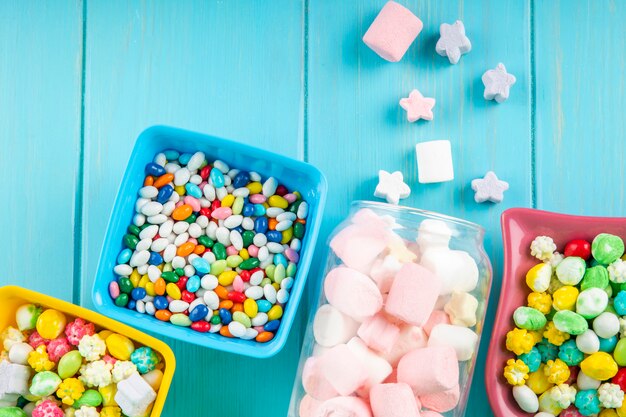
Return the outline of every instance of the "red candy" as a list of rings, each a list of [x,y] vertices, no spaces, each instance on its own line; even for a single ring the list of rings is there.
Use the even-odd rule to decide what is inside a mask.
[[[561,417],[584,417],[578,410],[574,405],[573,405],[562,411],[559,415]]]
[[[565,247],[564,254],[565,257],[575,256],[588,260],[591,256],[591,245],[588,241],[581,239],[576,239],[567,243]]]
[[[250,280],[250,275],[251,277],[250,271],[246,270],[242,270],[239,274],[239,275],[244,282],[249,282]]]
[[[217,210],[216,209],[221,207],[221,201],[217,199],[211,203],[211,211]]]
[[[33,409],[32,416],[35,417],[64,417],[64,412],[57,404],[50,400],[46,399],[40,403]]]
[[[626,368],[622,368],[620,369],[619,369],[616,375],[612,378],[611,383],[619,385],[622,390],[622,391],[626,391]]]
[[[209,165],[206,166],[200,170],[200,177],[204,180],[206,181],[209,176],[211,170],[211,166]]]
[[[65,337],[60,337],[53,340],[48,343],[47,347],[47,351],[49,355],[50,360],[56,363],[60,360],[62,356],[69,352],[72,348]]]
[[[200,211],[200,215],[203,215],[210,218],[211,213],[211,209],[208,207],[202,207]]]
[[[201,321],[194,322],[191,324],[191,328],[195,331],[203,333],[205,333],[209,331],[211,327],[210,323],[203,320]]]
[[[28,342],[35,350],[38,346],[42,345],[46,345],[47,346],[50,341],[41,337],[39,333],[35,330],[28,338]]]
[[[81,318],[77,318],[72,322],[68,323],[65,329],[65,333],[67,337],[67,341],[74,346],[78,346],[79,343],[83,336],[88,335],[93,335],[95,332],[95,328],[93,323],[89,323]]]
[[[275,194],[281,196],[282,196],[286,195],[288,191],[286,187],[283,185],[278,185],[276,189],[276,190]]]
[[[194,301],[196,297],[195,294],[185,290],[182,291],[181,299],[186,302],[189,303],[190,303]]]
[[[232,301],[238,303],[243,303],[246,299],[247,298],[245,294],[240,292],[234,291],[229,291],[227,297]]]
[[[570,366],[569,368],[570,372],[570,376],[566,382],[564,383],[570,385],[576,384],[578,375],[580,370],[581,369],[577,366]]]
[[[185,276],[181,276],[176,284],[182,292],[182,290],[185,290],[188,279],[189,278]]]

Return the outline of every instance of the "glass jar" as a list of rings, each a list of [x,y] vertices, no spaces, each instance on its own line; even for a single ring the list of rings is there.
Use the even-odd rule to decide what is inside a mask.
[[[415,417],[418,410],[432,410],[431,416],[462,416],[467,402],[492,279],[492,268],[483,247],[483,228],[473,223],[427,211],[375,202],[359,201],[353,203],[349,217],[334,230],[330,238],[319,301],[311,310],[288,417],[371,417],[385,410],[392,415]]]

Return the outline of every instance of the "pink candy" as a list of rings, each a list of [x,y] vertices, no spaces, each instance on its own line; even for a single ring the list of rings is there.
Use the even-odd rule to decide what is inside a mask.
[[[437,301],[441,286],[439,278],[427,269],[419,265],[411,263],[406,263],[397,273],[386,301],[385,311],[403,321],[417,326],[421,326],[427,321],[431,314]]]
[[[379,313],[374,316],[365,320],[358,329],[357,334],[371,349],[381,352],[390,352],[398,338],[400,333],[399,327],[394,324],[390,323],[382,313]]]
[[[420,396],[425,394],[429,394],[452,389],[458,384],[459,370],[456,353],[454,349],[446,346],[440,347],[430,347],[420,348],[406,354],[400,361],[398,365],[398,381],[407,383],[412,388],[414,393]]]
[[[65,330],[66,337],[68,342],[77,347],[79,343],[83,336],[88,335],[93,335],[95,332],[95,328],[93,323],[89,323],[81,318],[76,318],[75,320],[67,324]]]
[[[47,350],[50,360],[56,363],[60,360],[62,356],[69,352],[72,348],[65,337],[60,337],[50,341],[47,346]]]
[[[259,249],[258,247],[254,245],[250,245],[248,248],[248,252],[251,257],[257,257],[258,255]]]
[[[411,389],[407,384],[401,383],[393,383],[389,384],[381,384],[373,386],[370,392],[370,402],[374,417],[419,417],[420,415],[415,398]]]
[[[64,417],[64,412],[58,405],[52,401],[48,399],[44,400],[38,405],[34,408],[32,413],[32,417]]]
[[[231,245],[226,248],[227,255],[229,256],[233,256],[238,254],[239,252],[235,247]]]
[[[117,359],[113,357],[108,354],[105,354],[102,359],[104,362],[113,366],[117,361]]]
[[[266,202],[266,198],[264,195],[260,194],[252,194],[254,195],[250,195],[249,198],[250,203],[257,204],[262,204]]]
[[[35,330],[30,335],[28,339],[28,343],[35,349],[41,345],[47,345],[50,341],[41,337],[39,333]]]
[[[119,285],[116,281],[112,281],[109,285],[109,292],[110,296],[114,299],[118,297],[120,294],[120,290]]]
[[[324,282],[324,290],[329,303],[345,314],[352,317],[357,320],[361,321],[376,314],[381,308],[383,303],[382,295],[376,286],[369,277],[353,269],[344,267],[337,267],[329,272]]]
[[[232,215],[232,212],[231,208],[227,207],[219,207],[211,212],[211,217],[212,217],[219,220],[224,220]]]

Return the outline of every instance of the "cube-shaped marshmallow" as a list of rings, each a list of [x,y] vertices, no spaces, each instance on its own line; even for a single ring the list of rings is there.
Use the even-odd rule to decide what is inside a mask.
[[[415,394],[419,396],[451,389],[458,384],[459,374],[459,367],[455,350],[447,346],[436,347],[427,347],[414,350],[406,354],[399,362],[397,371],[398,381],[406,383],[410,386]]]
[[[418,179],[419,183],[434,183],[454,180],[454,174],[450,141],[446,140],[436,140],[434,141],[423,142],[416,145],[416,152],[418,168]]]
[[[395,417],[399,416],[406,417],[419,417],[419,412],[415,397],[410,387],[404,383],[391,383],[387,384],[379,384],[372,387],[370,391],[370,402],[374,417]]]
[[[133,373],[130,377],[117,383],[117,391],[114,398],[124,414],[131,416],[143,416],[147,411],[150,406],[156,399],[156,393],[148,383],[137,373]]]
[[[440,279],[427,269],[417,264],[411,263],[406,263],[397,273],[386,301],[385,307],[385,311],[391,315],[407,323],[417,326],[421,326],[425,324],[433,310],[441,289]]]
[[[365,366],[346,344],[341,344],[332,348],[320,358],[320,373],[340,395],[345,396],[351,395],[360,387],[364,384],[368,376]]]

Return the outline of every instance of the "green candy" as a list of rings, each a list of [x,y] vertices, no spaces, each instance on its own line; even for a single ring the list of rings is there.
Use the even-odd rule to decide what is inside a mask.
[[[202,235],[197,238],[199,244],[200,244],[206,247],[207,248],[212,248],[215,242],[205,235]],[[244,234],[246,233],[245,231]],[[244,241],[245,243],[245,238]]]
[[[210,319],[211,324],[215,324],[216,325],[221,323],[221,319],[220,319],[219,315],[215,315]]]
[[[162,273],[163,272],[169,272],[173,271],[173,267],[172,267],[171,263],[165,263],[163,267]]]
[[[620,237],[605,233],[601,233],[595,237],[592,243],[591,248],[592,255],[600,264],[607,265],[615,261],[624,254],[624,242]]]
[[[212,251],[215,256],[217,260],[225,260],[227,255],[227,253],[224,245],[220,243],[217,243],[213,245]]]
[[[194,223],[196,221],[197,217],[197,215],[195,214],[191,214],[188,218],[184,220],[186,222],[190,224]]]
[[[36,396],[42,397],[51,395],[55,392],[62,381],[60,377],[56,373],[49,371],[45,371],[36,373],[32,380],[31,385],[29,389],[30,393]]]
[[[87,389],[79,399],[74,402],[73,408],[78,409],[83,406],[98,407],[102,404],[103,399],[101,394],[97,391],[93,389]]]
[[[273,280],[276,266],[272,264],[269,264],[265,269],[266,277]]]
[[[255,235],[255,233],[253,231],[247,230],[242,233],[243,246],[247,248],[248,247],[253,243],[253,239]]]
[[[597,288],[590,288],[579,293],[576,303],[576,312],[587,319],[595,318],[605,310],[608,304],[608,295],[603,289]]]
[[[235,268],[239,266],[243,261],[242,257],[238,255],[231,255],[226,258],[227,266],[231,268]]]
[[[567,257],[558,264],[556,268],[556,275],[560,282],[567,285],[577,285],[583,278],[586,268],[586,264],[585,260],[579,257]]]
[[[245,326],[246,328],[250,328],[252,324],[250,319],[245,313],[240,311],[235,311],[232,316],[233,320],[238,322]]]
[[[120,307],[124,307],[128,304],[129,300],[129,295],[125,293],[121,293],[115,300],[114,302],[116,306]]]
[[[128,233],[138,237],[142,229],[137,226],[133,224],[131,224],[127,229]]]
[[[82,364],[82,359],[83,359],[78,350],[74,350],[65,354],[60,360],[58,364],[58,374],[61,379],[65,379],[71,377],[76,374],[79,370]]]
[[[177,275],[180,277],[185,275],[184,270],[183,268],[176,268],[174,271],[176,274]]]
[[[124,245],[134,251],[139,241],[138,237],[132,234],[128,234],[124,235],[123,240]]]
[[[296,222],[293,227],[293,233],[294,237],[298,239],[302,239],[304,235],[305,229],[305,228],[304,224],[297,222]]]
[[[528,307],[519,307],[514,311],[513,317],[515,324],[520,328],[530,330],[540,330],[546,325],[547,321],[546,317],[541,312],[534,308]]]
[[[297,269],[296,263],[290,262],[286,270],[286,273],[288,277],[294,277],[296,273]]]
[[[256,258],[250,258],[248,259],[243,261],[239,266],[242,270],[250,270],[255,268],[259,266],[260,265],[260,261]]]
[[[179,281],[179,277],[177,273],[173,271],[169,271],[167,272],[162,272],[161,277],[167,282],[176,283]]]
[[[273,278],[274,282],[280,284],[282,281],[286,276],[286,270],[283,264],[277,264],[274,271]]]
[[[175,325],[183,327],[189,327],[192,323],[188,316],[182,313],[175,313],[177,314],[173,314],[170,318],[170,322]]]
[[[17,407],[0,407],[0,417],[27,417],[27,415],[21,408]]]
[[[588,328],[588,324],[584,317],[574,312],[567,310],[561,310],[554,314],[553,320],[554,326],[560,331],[565,332],[571,335],[579,335],[585,332]]]
[[[613,356],[616,362],[619,366],[626,366],[626,339],[622,337],[617,343],[613,352]]]
[[[222,260],[217,260],[212,264],[211,265],[210,270],[210,274],[212,275],[219,276],[225,270],[227,266],[226,262],[223,258]]]
[[[37,320],[42,312],[42,308],[37,306],[33,304],[26,304],[19,307],[16,312],[16,322],[18,327],[20,331],[31,330],[36,327]]]
[[[585,273],[583,279],[581,283],[581,290],[585,290],[593,287],[605,289],[609,283],[609,277],[607,269],[603,266],[599,265],[592,267],[588,268]]]
[[[134,288],[132,283],[130,279],[126,277],[121,277],[118,281],[119,287],[121,292],[127,294],[129,294],[133,289]]]

